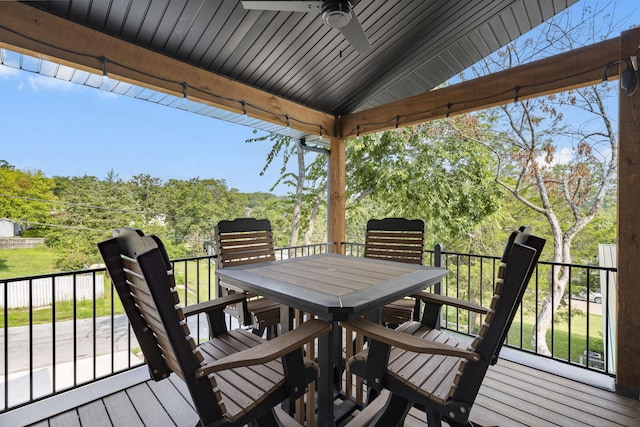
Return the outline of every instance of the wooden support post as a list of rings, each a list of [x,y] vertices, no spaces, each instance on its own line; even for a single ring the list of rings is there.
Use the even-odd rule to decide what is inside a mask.
[[[332,138],[330,152],[330,175],[329,179],[330,185],[330,201],[329,222],[330,226],[329,235],[330,242],[334,242],[333,252],[338,253],[344,253],[344,247],[341,243],[345,241],[346,231],[345,206],[346,178],[346,140],[339,138]]]
[[[618,169],[618,218],[617,253],[618,268],[617,285],[617,340],[616,387],[625,394],[639,395],[640,387],[640,333],[640,316],[637,311],[640,306],[640,244],[640,170],[640,90],[630,96],[621,88],[619,100],[619,146]],[[630,56],[637,54],[640,43],[640,27],[622,33],[620,40],[620,58],[629,60]],[[627,65],[621,64],[620,73],[626,69]]]

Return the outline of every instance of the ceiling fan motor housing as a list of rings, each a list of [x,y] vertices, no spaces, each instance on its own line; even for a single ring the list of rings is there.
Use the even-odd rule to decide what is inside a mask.
[[[349,1],[329,0],[324,2],[322,13],[323,22],[327,25],[333,28],[341,28],[347,25],[352,18],[351,5]]]

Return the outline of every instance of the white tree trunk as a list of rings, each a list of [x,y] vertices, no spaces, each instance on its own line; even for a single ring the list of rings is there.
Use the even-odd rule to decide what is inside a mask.
[[[546,340],[546,334],[553,320],[553,316],[558,308],[568,282],[568,269],[567,267],[553,269],[556,271],[550,273],[550,283],[553,283],[553,290],[542,302],[541,308],[538,316],[536,325],[532,337],[532,345],[540,354],[548,356],[552,355]],[[560,270],[566,270],[566,272],[560,272]]]
[[[312,238],[316,220],[320,205],[322,201],[326,191],[326,181],[320,188],[314,201],[314,203],[309,220],[309,224],[304,236],[304,244],[308,245],[312,243]]]
[[[304,187],[305,173],[304,153],[301,147],[298,146],[297,154],[298,162],[298,169],[297,182],[294,203],[292,221],[292,227],[290,241],[290,246],[297,246],[300,224],[302,196]]]

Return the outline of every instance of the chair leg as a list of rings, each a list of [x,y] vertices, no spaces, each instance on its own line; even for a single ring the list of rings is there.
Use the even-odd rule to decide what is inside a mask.
[[[263,337],[265,330],[264,326],[263,328],[252,328],[252,333],[260,337]]]
[[[442,426],[441,419],[440,415],[432,408],[426,408],[425,413],[426,411],[427,425],[430,427],[440,427]]]
[[[277,420],[272,410],[270,410],[264,414],[259,416],[255,419],[255,425],[258,427],[277,427],[280,425]]]
[[[400,427],[404,426],[405,419],[409,411],[412,407],[412,403],[406,399],[403,398],[392,393],[389,401],[384,412],[376,418],[374,422],[371,425],[378,427],[390,427],[395,426]],[[432,427],[430,423],[428,427]]]
[[[269,340],[274,338],[278,336],[278,324],[267,327],[267,339]]]

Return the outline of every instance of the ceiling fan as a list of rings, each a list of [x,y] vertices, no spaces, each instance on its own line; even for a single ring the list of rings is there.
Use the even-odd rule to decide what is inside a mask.
[[[295,0],[287,1],[264,1],[243,1],[241,2],[244,9],[290,12],[301,12],[306,13],[321,14],[323,23],[333,28],[339,29],[348,42],[361,54],[365,53],[371,49],[371,45],[357,17],[353,11],[351,3],[347,0],[331,0],[299,1]]]

